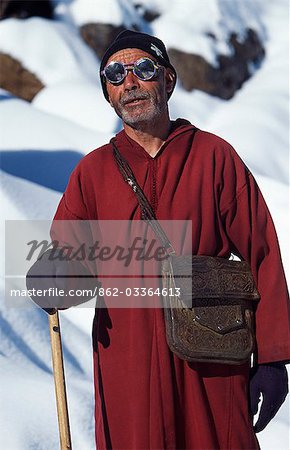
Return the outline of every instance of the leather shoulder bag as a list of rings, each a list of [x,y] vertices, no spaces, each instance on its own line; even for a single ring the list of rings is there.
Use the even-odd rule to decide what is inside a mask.
[[[179,358],[192,362],[203,362],[233,364],[242,364],[248,361],[255,350],[255,311],[259,295],[249,266],[246,261],[236,261],[218,257],[193,255],[177,256],[166,234],[157,219],[153,210],[144,193],[138,184],[128,163],[120,153],[113,139],[112,141],[114,157],[122,176],[134,192],[141,208],[142,218],[150,224],[168,256],[162,263],[162,293],[167,342],[169,347]],[[175,292],[179,294],[170,295]]]

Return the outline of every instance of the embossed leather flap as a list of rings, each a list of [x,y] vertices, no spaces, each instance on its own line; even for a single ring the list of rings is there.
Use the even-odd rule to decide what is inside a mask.
[[[180,288],[182,297],[190,296],[192,299],[223,298],[232,299],[259,300],[260,296],[256,288],[254,280],[251,272],[248,263],[244,261],[235,261],[217,257],[205,256],[192,256],[171,256],[169,262],[173,270],[176,287]]]
[[[226,305],[221,305],[217,308],[215,304],[214,311],[212,306],[207,305],[207,307],[193,307],[194,316],[194,320],[201,325],[210,329],[222,335],[239,329],[244,327],[245,323],[243,317],[242,310],[241,306],[237,305],[228,306]]]

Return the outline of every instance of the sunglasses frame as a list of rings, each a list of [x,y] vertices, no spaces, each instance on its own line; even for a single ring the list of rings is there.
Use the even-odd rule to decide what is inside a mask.
[[[148,81],[153,79],[161,66],[161,65],[151,59],[147,57],[142,57],[133,63],[129,63],[125,64],[119,61],[111,61],[104,69],[101,73],[109,83],[113,85],[117,85],[122,84],[128,74],[129,71],[132,70],[133,74],[139,79],[142,81]],[[152,63],[154,68],[154,72],[150,78],[146,78],[146,79],[140,77],[135,71],[136,65],[144,60],[148,60]],[[111,65],[116,63],[121,65],[124,69],[124,77],[120,80],[115,82],[110,80],[107,76],[106,73],[106,69]]]

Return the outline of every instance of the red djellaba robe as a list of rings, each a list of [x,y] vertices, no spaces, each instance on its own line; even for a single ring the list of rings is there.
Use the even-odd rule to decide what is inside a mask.
[[[94,349],[96,449],[130,450],[193,449],[259,449],[248,412],[248,364],[238,366],[204,363],[187,363],[171,353],[166,342],[162,309],[130,309],[113,308],[97,310],[93,326],[93,345]],[[215,135],[199,130],[194,134],[194,127],[187,121],[179,119],[174,122],[169,136],[157,155],[153,158],[123,131],[117,134],[116,141],[119,150],[129,163],[138,182],[150,201],[159,220],[192,220],[192,254],[227,257],[234,252],[250,263],[261,297],[256,314],[256,331],[259,363],[290,359],[289,310],[287,290],[275,230],[263,198],[252,175],[229,144]],[[123,220],[141,219],[140,210],[133,192],[123,180],[113,159],[112,146],[108,144],[86,155],[73,172],[54,219]]]

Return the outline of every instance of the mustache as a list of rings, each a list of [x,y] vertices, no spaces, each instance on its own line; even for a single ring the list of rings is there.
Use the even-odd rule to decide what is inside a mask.
[[[129,102],[136,100],[143,100],[148,99],[150,98],[150,94],[148,92],[142,91],[130,91],[127,93],[123,94],[121,98],[120,99],[120,104],[123,106]]]

